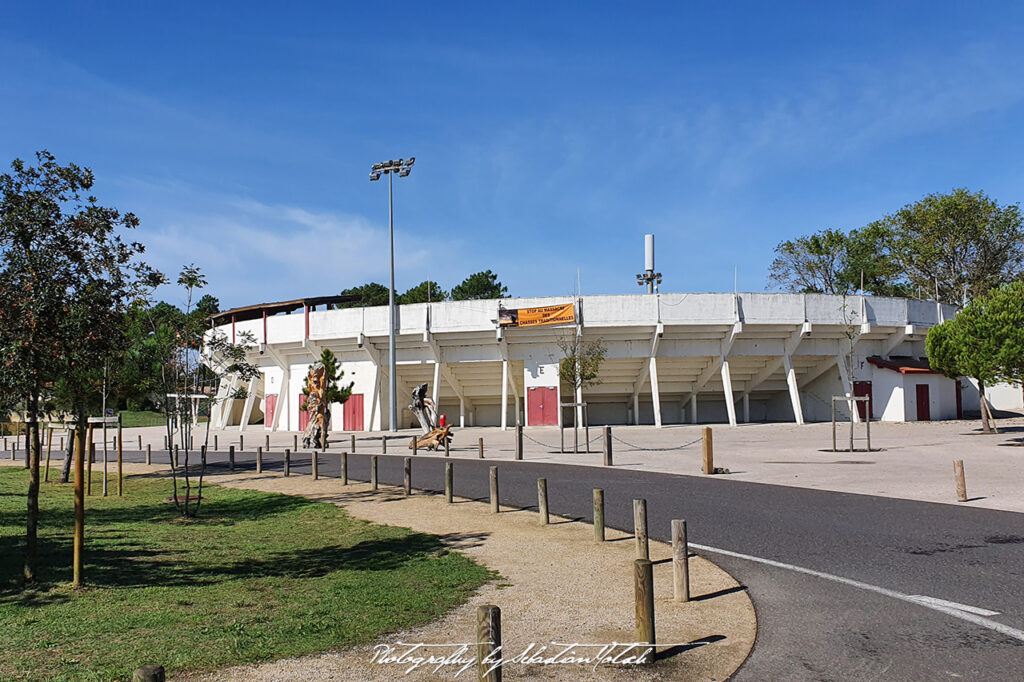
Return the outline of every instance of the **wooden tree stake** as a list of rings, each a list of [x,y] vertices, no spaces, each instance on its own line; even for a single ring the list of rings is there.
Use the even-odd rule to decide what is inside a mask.
[[[646,499],[633,499],[634,519],[634,528],[636,548],[636,554],[638,559],[649,559],[649,550],[647,520]]]
[[[599,542],[604,542],[605,538],[604,489],[593,489],[593,511],[595,539]]]
[[[502,676],[502,668],[498,662],[501,658],[501,621],[500,608],[493,605],[480,605],[477,610],[477,680],[481,682],[501,682]]]
[[[714,473],[712,431],[711,427],[704,427],[702,441],[703,467],[702,466],[703,473],[709,475]]]
[[[646,643],[653,646],[656,641],[655,636],[655,623],[653,577],[653,569],[652,562],[647,559],[635,559],[634,564],[635,618],[636,628],[635,642]],[[652,650],[650,656],[645,658],[644,663],[653,663],[654,651]]]
[[[959,502],[966,502],[967,498],[964,469],[963,460],[955,460],[953,464],[955,479],[957,498]]]

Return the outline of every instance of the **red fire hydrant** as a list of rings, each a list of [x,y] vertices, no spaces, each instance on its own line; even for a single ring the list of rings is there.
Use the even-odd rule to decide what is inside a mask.
[[[446,415],[442,413],[439,417],[439,428],[444,428],[446,424]]]

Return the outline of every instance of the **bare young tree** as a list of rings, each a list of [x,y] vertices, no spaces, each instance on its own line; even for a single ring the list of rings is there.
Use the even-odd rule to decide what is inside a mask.
[[[559,363],[559,375],[561,380],[572,387],[574,399],[584,389],[601,384],[599,372],[608,350],[600,340],[585,340],[579,331],[562,337],[557,341],[563,355]],[[574,417],[574,452],[578,451],[578,419]],[[573,414],[578,413],[578,407]]]

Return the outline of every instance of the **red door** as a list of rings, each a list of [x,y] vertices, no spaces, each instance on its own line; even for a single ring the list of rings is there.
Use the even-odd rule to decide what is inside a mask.
[[[917,421],[930,421],[929,386],[926,384],[916,384]]]
[[[347,431],[360,431],[364,430],[364,409],[363,394],[351,394],[348,399],[343,405],[343,428]]]
[[[558,391],[556,387],[530,387],[528,393],[528,423],[532,426],[550,425],[558,426]]]
[[[269,428],[273,423],[274,415],[276,408],[277,396],[276,394],[266,395],[265,402],[265,407],[264,414],[265,412],[264,425]]]
[[[959,379],[955,384],[956,413],[957,420],[963,419],[962,392],[962,385]]]
[[[870,381],[855,381],[853,385],[853,392],[854,396],[864,396],[868,397],[867,404],[863,401],[857,401],[857,407],[860,418],[864,420],[869,413],[874,420],[873,405],[872,386]]]
[[[299,394],[299,430],[303,431],[307,428],[310,418],[309,414],[305,409],[306,396],[303,394]]]

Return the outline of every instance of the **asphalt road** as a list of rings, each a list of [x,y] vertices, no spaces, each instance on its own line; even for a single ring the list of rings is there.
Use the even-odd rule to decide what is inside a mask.
[[[996,612],[988,620],[1024,631],[1024,514],[743,482],[615,469],[523,462],[453,459],[456,496],[482,500],[488,497],[488,466],[498,465],[502,506],[536,508],[536,478],[547,477],[551,513],[592,520],[592,488],[604,488],[607,525],[632,532],[632,499],[647,499],[650,536],[669,542],[671,519],[687,519],[690,544],[699,544],[818,571],[908,595],[923,595]],[[784,568],[699,549],[747,587],[756,608],[759,629],[754,650],[734,680],[935,680],[939,679],[1024,680],[1024,641],[972,622],[888,595]],[[420,456],[413,460],[413,486],[420,490],[443,491],[444,457]],[[391,485],[402,485],[402,455],[379,456],[379,481]],[[356,480],[369,480],[369,455],[349,455],[349,476]],[[320,476],[340,475],[340,456],[332,451],[320,457]],[[291,475],[310,475],[310,454],[306,452],[292,455]],[[264,470],[281,472],[282,452],[265,454]],[[208,460],[213,471],[227,466],[226,453],[215,453]],[[239,469],[254,469],[254,455],[247,453],[236,458]],[[138,453],[126,453],[128,459],[139,461]]]

